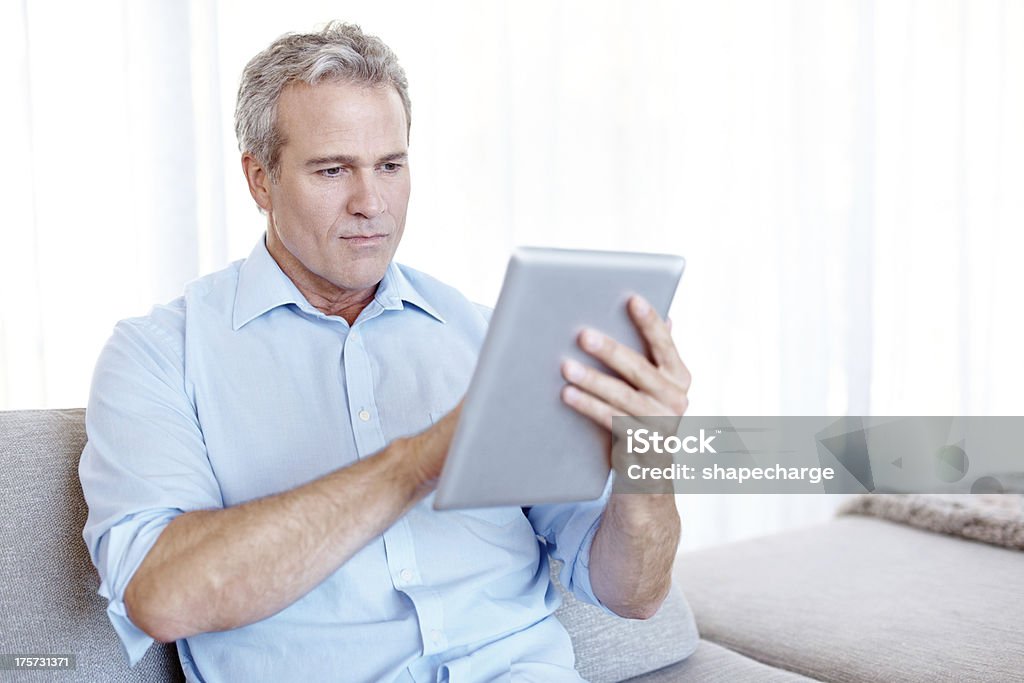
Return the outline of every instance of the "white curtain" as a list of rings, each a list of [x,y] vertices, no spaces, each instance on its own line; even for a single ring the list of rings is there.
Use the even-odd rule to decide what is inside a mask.
[[[1024,321],[1022,315],[1024,232],[1024,3],[1017,0],[712,2],[240,2],[103,0],[87,3],[28,1],[0,8],[0,65],[9,94],[0,115],[9,144],[0,182],[3,189],[2,316],[0,323],[0,408],[83,406],[93,363],[114,322],[178,295],[184,282],[246,255],[263,228],[240,174],[231,118],[237,81],[245,61],[283,31],[311,29],[331,17],[354,21],[392,44],[408,71],[413,95],[412,162],[414,189],[401,260],[445,279],[482,303],[495,301],[508,251],[516,243],[676,252],[690,261],[672,313],[677,342],[694,375],[691,411],[696,414],[1024,414]],[[836,503],[826,496],[692,497],[682,500],[686,549],[825,518]]]

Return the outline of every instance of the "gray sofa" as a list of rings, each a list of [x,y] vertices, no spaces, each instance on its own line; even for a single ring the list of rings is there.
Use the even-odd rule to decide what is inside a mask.
[[[946,537],[869,518],[847,517],[813,528],[688,554],[677,562],[674,591],[659,614],[645,623],[614,619],[568,598],[558,614],[573,636],[580,672],[592,682],[678,683],[696,681],[845,681],[1024,680],[1024,553]],[[86,512],[77,477],[77,463],[85,438],[82,410],[0,412],[0,610],[0,654],[75,653],[76,671],[0,672],[0,680],[181,681],[174,646],[153,647],[135,669],[128,669],[97,592],[98,580],[80,536]]]

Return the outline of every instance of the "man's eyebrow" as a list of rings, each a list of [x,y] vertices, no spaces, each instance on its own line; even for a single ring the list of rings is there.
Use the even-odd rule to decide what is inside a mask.
[[[358,165],[359,161],[357,157],[341,154],[339,155],[331,155],[309,159],[304,163],[308,167],[331,165],[338,165],[353,166]],[[407,159],[408,153],[403,151],[388,154],[380,158],[376,163],[390,163]]]

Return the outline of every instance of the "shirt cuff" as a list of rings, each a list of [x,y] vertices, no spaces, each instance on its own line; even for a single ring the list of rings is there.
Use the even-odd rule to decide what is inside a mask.
[[[566,566],[562,568],[563,575],[560,579],[564,585],[568,585],[574,596],[583,601],[596,606],[606,613],[617,617],[619,616],[605,605],[595,594],[592,587],[590,575],[590,555],[593,541],[604,514],[601,514],[595,521],[585,535],[569,575]],[[571,577],[571,581],[566,583]]]
[[[171,521],[183,511],[177,509],[160,509],[129,516],[108,530],[101,542],[99,569],[101,578],[98,594],[109,602],[106,611],[113,628],[119,637],[130,666],[134,666],[144,655],[153,642],[153,638],[136,626],[128,616],[124,602],[124,593],[134,574],[162,532]]]

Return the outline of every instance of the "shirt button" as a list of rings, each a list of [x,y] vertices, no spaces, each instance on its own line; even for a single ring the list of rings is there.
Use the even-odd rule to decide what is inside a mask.
[[[413,573],[410,569],[406,568],[401,570],[400,575],[401,580],[406,583],[411,582],[413,578]]]
[[[358,334],[356,331],[352,330],[349,334],[349,339],[354,341],[358,339]]]
[[[364,409],[358,413],[359,419],[365,422],[370,420],[370,413]]]
[[[441,643],[443,635],[440,630],[432,630],[430,634],[431,639],[432,643],[436,645]]]

